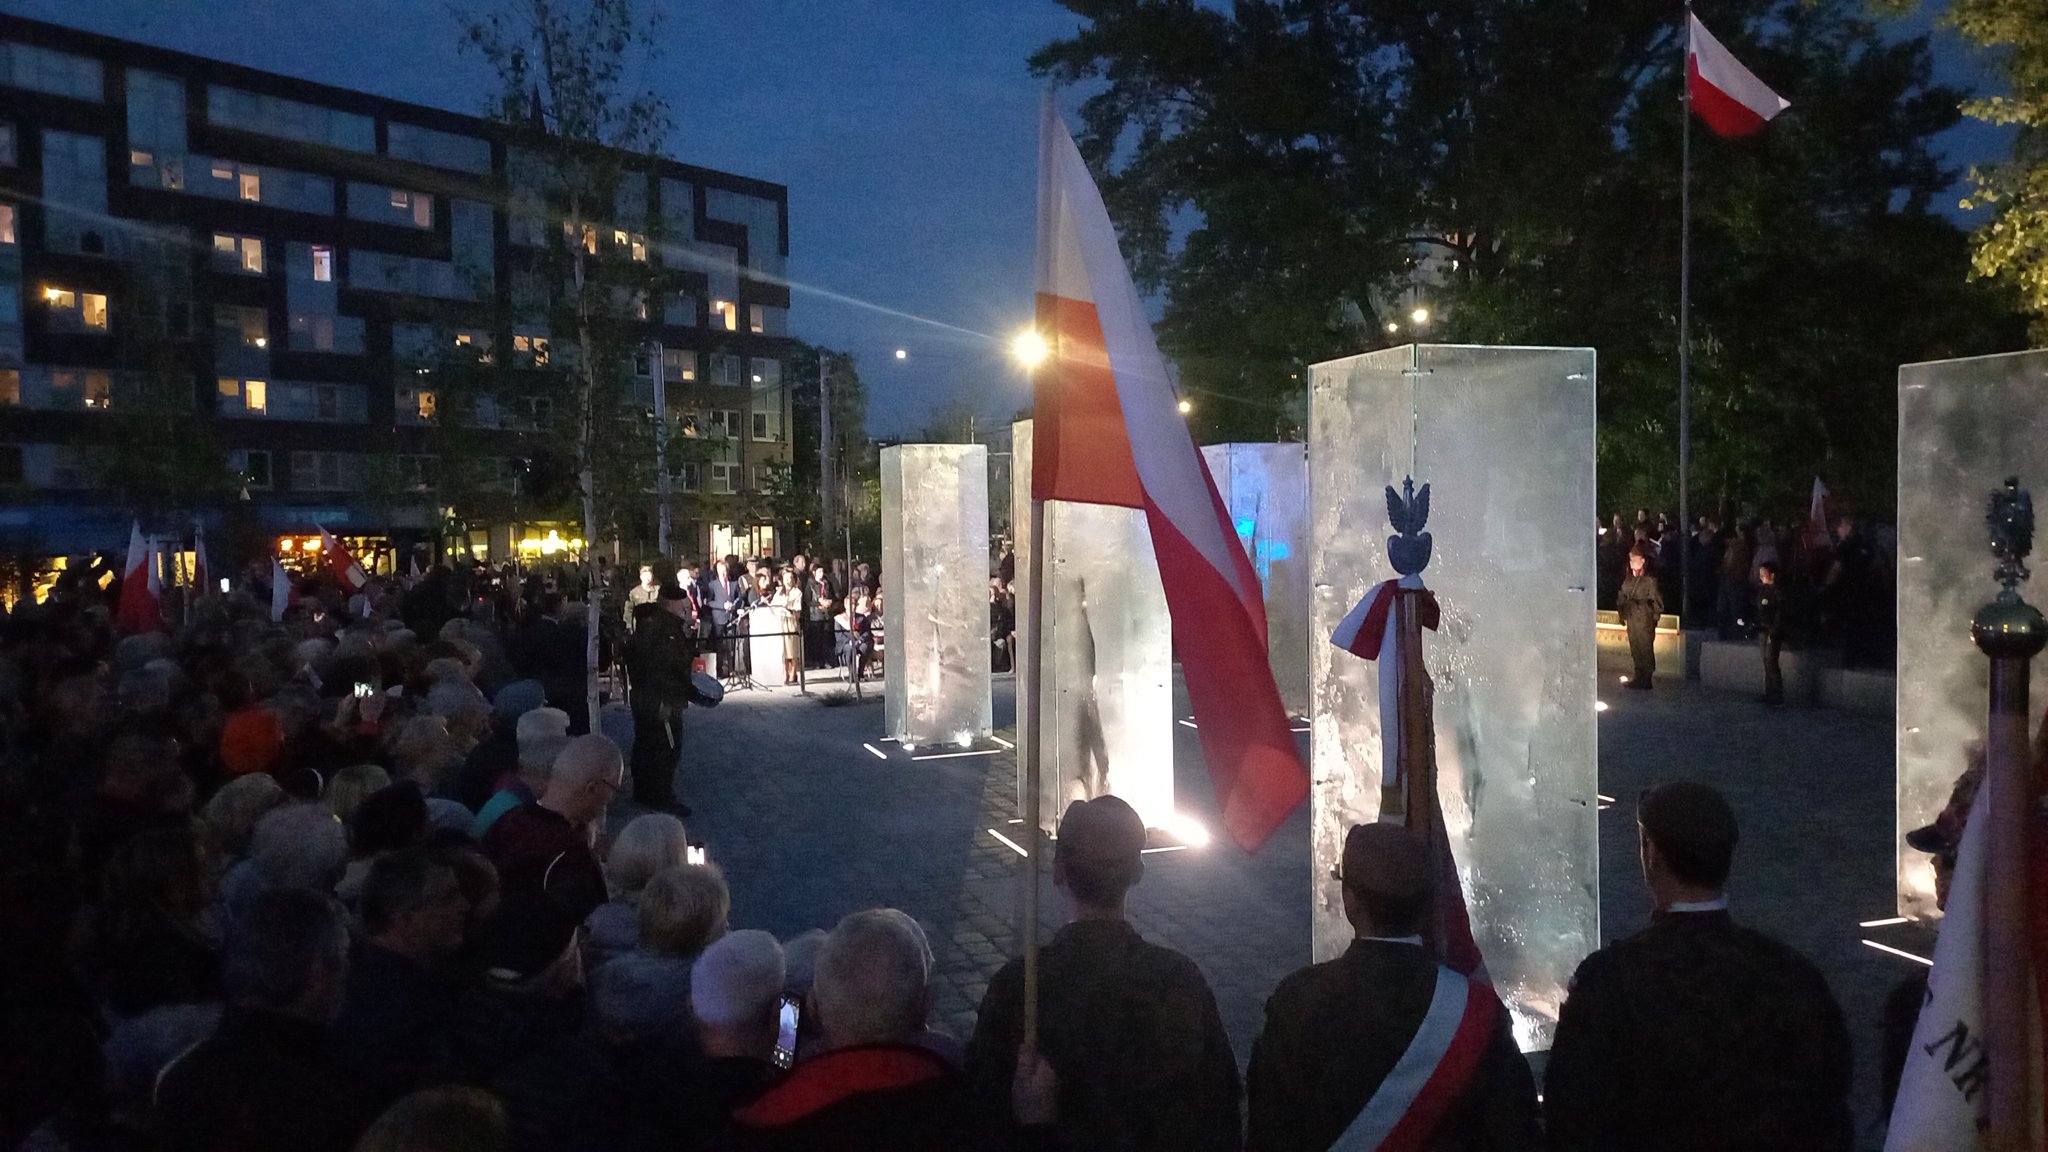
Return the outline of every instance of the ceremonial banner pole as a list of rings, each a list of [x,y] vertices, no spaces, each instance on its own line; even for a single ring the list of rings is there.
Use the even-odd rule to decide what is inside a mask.
[[[1985,798],[1977,817],[1987,821],[1984,905],[1984,1042],[1989,1061],[1989,1146],[1995,1149],[2022,1148],[2032,1125],[2032,1101],[2037,1084],[2032,1081],[2030,1051],[2031,949],[2026,838],[2034,801],[2029,730],[2030,660],[2048,644],[2048,619],[2021,599],[2015,585],[2029,575],[2023,560],[2032,543],[2031,499],[2014,478],[1991,496],[1987,520],[2003,589],[1972,621],[1972,638],[1990,660],[1985,755]]]
[[[1689,517],[1690,411],[1689,365],[1690,361],[1690,263],[1691,217],[1690,208],[1692,96],[1690,82],[1682,83],[1681,180],[1681,247],[1678,328],[1679,514],[1681,577],[1681,595],[1677,612],[1682,636],[1687,625],[1691,599],[1693,528]],[[1681,80],[1686,80],[1692,7],[1690,0],[1685,5],[1688,34],[1681,38]]]

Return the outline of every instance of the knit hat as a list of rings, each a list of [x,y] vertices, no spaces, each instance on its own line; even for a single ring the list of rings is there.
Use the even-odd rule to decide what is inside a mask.
[[[497,719],[510,721],[516,721],[529,712],[545,705],[544,687],[538,680],[523,679],[510,682],[499,689],[493,700],[493,709]]]

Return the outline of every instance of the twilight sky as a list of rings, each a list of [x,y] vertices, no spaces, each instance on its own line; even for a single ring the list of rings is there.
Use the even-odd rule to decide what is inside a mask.
[[[663,59],[646,84],[667,96],[676,124],[669,153],[679,160],[786,184],[790,194],[793,335],[856,353],[870,388],[869,433],[906,435],[959,396],[985,416],[1005,418],[1028,399],[1022,379],[1002,355],[1001,340],[1030,318],[1036,112],[1040,87],[1024,66],[1029,52],[1076,27],[1076,18],[1045,0],[663,0]],[[423,104],[475,113],[491,83],[478,57],[456,51],[457,25],[445,4],[424,0],[0,0],[9,12]],[[2003,152],[2002,135],[1970,124],[1943,141],[1957,164]],[[1983,67],[1944,32],[1937,40],[1942,81],[1974,88]]]

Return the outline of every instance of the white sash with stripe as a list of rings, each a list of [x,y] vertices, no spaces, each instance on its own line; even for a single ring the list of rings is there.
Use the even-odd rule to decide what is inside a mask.
[[[1456,1036],[1465,1011],[1472,984],[1468,978],[1439,965],[1436,984],[1429,1007],[1410,1044],[1374,1094],[1330,1148],[1330,1152],[1375,1152],[1398,1124],[1439,1065]]]

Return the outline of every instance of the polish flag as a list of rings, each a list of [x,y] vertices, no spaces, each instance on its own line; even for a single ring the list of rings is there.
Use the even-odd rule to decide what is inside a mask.
[[[1308,794],[1308,780],[1268,663],[1266,622],[1261,587],[1184,419],[1100,194],[1050,99],[1041,119],[1036,321],[1049,353],[1036,378],[1032,498],[1142,507],[1148,521],[1189,695],[1227,829],[1240,847],[1256,848]]]
[[[204,595],[213,590],[210,586],[212,574],[206,550],[203,523],[195,526],[194,563],[192,577],[192,584],[197,594]]]
[[[1769,88],[1734,57],[1707,30],[1697,16],[1688,14],[1689,38],[1687,57],[1687,83],[1691,106],[1719,136],[1743,136],[1759,131],[1766,123],[1789,107],[1789,102]]]
[[[352,592],[360,591],[368,582],[368,575],[347,549],[323,526],[320,530],[323,546],[323,554],[328,565],[345,588]]]
[[[271,576],[271,618],[273,622],[281,622],[289,606],[298,600],[291,575],[282,565],[280,561],[273,557]]]
[[[161,582],[156,567],[155,549],[152,542],[145,539],[137,522],[132,522],[131,536],[120,597],[117,605],[114,622],[121,632],[134,633],[159,630],[162,625],[160,607]]]

